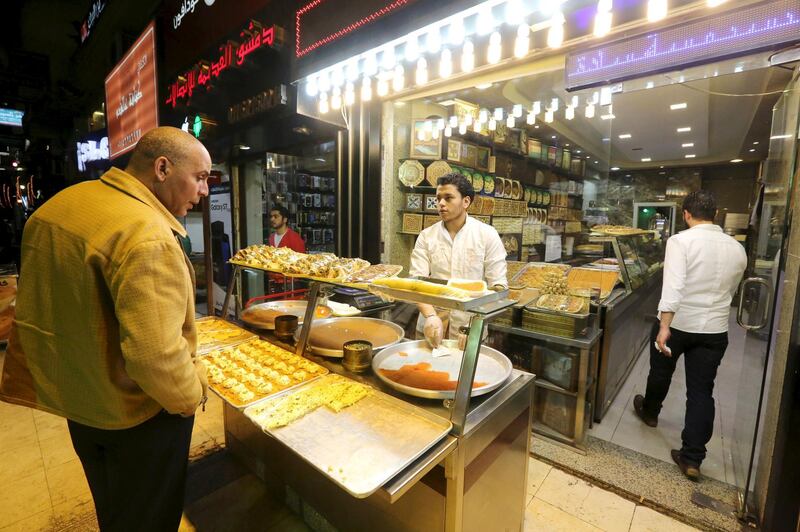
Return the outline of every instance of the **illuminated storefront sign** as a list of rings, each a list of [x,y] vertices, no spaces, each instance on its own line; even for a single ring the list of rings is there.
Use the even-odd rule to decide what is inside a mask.
[[[11,126],[22,127],[22,120],[24,115],[24,111],[14,109],[0,108],[0,125],[7,125]]]
[[[85,172],[87,168],[87,163],[99,161],[107,161],[109,158],[109,143],[107,135],[97,140],[89,140],[77,142],[77,157],[78,171]]]
[[[212,61],[201,61],[170,85],[165,103],[170,104],[174,108],[180,100],[189,99],[197,87],[204,87],[208,89],[209,82],[217,78],[225,71],[234,66],[241,66],[249,55],[255,51],[264,47],[273,47],[283,43],[283,30],[277,26],[263,26],[257,22],[251,21],[246,29],[240,32],[240,37],[244,40],[240,43],[229,41],[219,47],[220,56]]]
[[[86,17],[82,22],[80,28],[80,40],[82,44],[89,36],[97,20],[109,1],[107,0],[97,0],[93,1]]]
[[[201,2],[198,0],[182,0],[180,11],[172,17],[173,23],[173,28],[176,29],[180,27],[184,17],[195,12],[195,8]],[[210,7],[215,3],[215,0],[203,0],[203,5]]]
[[[133,148],[144,133],[158,126],[158,110],[155,56],[155,27],[152,21],[124,57],[106,78],[105,83],[108,135],[109,139],[109,155],[111,159],[123,154]]]
[[[288,101],[287,87],[284,84],[264,91],[255,96],[230,107],[228,111],[228,122],[234,123],[282,105],[286,105]]]

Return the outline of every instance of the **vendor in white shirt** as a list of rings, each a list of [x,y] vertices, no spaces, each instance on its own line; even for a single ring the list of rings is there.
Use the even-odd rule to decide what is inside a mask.
[[[471,182],[459,173],[448,173],[437,180],[437,205],[441,220],[420,233],[411,256],[410,275],[443,279],[457,279],[484,280],[490,289],[507,289],[506,252],[496,229],[469,216],[467,210],[475,195]],[[447,313],[439,312],[431,305],[419,304],[420,315],[417,327],[434,346],[438,346],[444,335],[443,319],[447,319]],[[461,326],[468,325],[470,314],[453,310],[449,317],[449,336],[455,338]]]
[[[658,307],[660,321],[652,330],[650,348],[650,368],[645,396],[635,395],[634,411],[647,426],[655,427],[679,357],[684,354],[687,392],[685,423],[682,435],[682,448],[671,452],[673,460],[690,480],[699,479],[699,468],[706,455],[706,445],[712,436],[715,412],[713,391],[716,374],[728,344],[727,333],[732,300],[747,265],[747,257],[743,246],[713,223],[717,210],[712,193],[700,190],[687,195],[683,204],[683,217],[689,229],[669,238],[666,249],[661,297]]]

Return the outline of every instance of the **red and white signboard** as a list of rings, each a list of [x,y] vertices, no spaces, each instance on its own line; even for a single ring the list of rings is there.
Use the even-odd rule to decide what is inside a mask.
[[[109,158],[113,159],[131,150],[146,132],[158,126],[158,108],[155,51],[155,25],[152,21],[123,58],[105,79],[106,115],[109,144]]]

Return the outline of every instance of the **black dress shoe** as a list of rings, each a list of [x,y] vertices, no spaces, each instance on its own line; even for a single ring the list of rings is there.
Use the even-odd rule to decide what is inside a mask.
[[[673,460],[678,466],[683,474],[690,480],[696,482],[699,480],[700,472],[698,466],[691,465],[685,462],[682,457],[679,450],[674,450],[674,448],[671,452],[671,456]]]
[[[657,427],[658,423],[658,419],[647,415],[644,410],[643,401],[644,403],[644,398],[641,394],[636,394],[633,401],[634,409],[636,414],[640,419],[645,424],[650,427]]]

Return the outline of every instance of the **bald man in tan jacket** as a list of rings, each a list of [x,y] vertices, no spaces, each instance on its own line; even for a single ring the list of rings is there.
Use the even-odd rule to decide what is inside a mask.
[[[99,179],[69,187],[42,205],[29,219],[24,230],[17,306],[0,387],[0,399],[66,417],[75,450],[83,465],[94,499],[101,530],[177,530],[180,519],[194,412],[205,399],[206,383],[203,366],[195,360],[196,342],[193,270],[177,238],[187,234],[177,219],[208,194],[207,181],[211,168],[210,155],[201,143],[180,129],[164,127],[147,132],[140,140],[125,171],[113,167]]]

